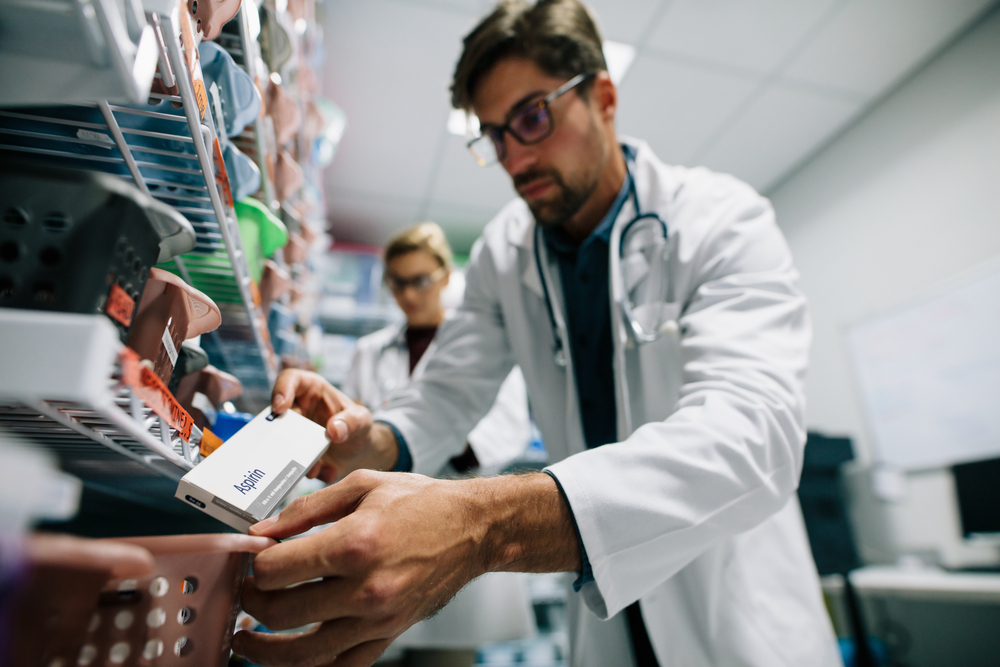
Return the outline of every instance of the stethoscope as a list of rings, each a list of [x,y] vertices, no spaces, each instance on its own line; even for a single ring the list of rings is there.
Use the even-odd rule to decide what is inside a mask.
[[[614,213],[616,218],[630,197],[637,215],[621,227],[621,233],[612,235],[612,254],[617,239],[617,262],[612,263],[611,270],[621,274],[620,268],[626,245],[620,240],[628,238],[628,234],[634,226],[644,220],[654,220],[662,234],[663,244],[662,262],[666,264],[668,248],[666,242],[668,238],[668,226],[659,214],[653,211],[642,212],[640,206],[634,179],[629,165],[632,160],[626,151],[626,175],[629,185],[629,196],[624,199]],[[548,268],[542,260],[541,245],[544,241],[540,226],[535,225],[534,254],[554,342],[553,353],[554,363],[561,368],[566,368],[568,359],[563,339],[561,323],[557,318],[549,290]],[[647,331],[641,324],[629,299],[622,288],[621,293],[612,297],[622,309],[625,320],[629,325],[630,333],[636,342],[645,343],[654,341],[663,335],[677,330],[676,321],[670,320],[661,324],[652,331]],[[619,276],[620,284],[625,281]]]

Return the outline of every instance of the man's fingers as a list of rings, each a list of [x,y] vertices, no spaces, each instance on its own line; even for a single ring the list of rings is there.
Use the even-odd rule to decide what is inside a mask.
[[[272,634],[243,631],[235,635],[232,641],[233,650],[253,664],[265,667],[318,667],[336,662],[338,667],[343,664],[337,656],[343,652],[346,656],[353,647],[378,640],[364,636],[376,631],[359,618],[345,618],[320,624],[302,633]]]
[[[318,475],[321,480],[327,484],[333,484],[338,479],[338,472],[336,467],[328,464],[322,464],[319,471]]]
[[[278,414],[282,414],[290,408],[294,402],[302,375],[294,369],[287,369],[279,374],[272,392],[272,402],[271,400],[272,411]]]
[[[348,484],[346,479],[342,482],[319,490],[296,499],[277,515],[250,527],[250,534],[259,535],[281,539],[300,534],[315,526],[337,521],[352,510],[371,486],[371,482],[366,483],[357,478]]]
[[[336,661],[336,667],[370,667],[385,651],[391,643],[392,639],[384,639],[371,641],[358,645],[339,655]]]
[[[258,588],[254,577],[246,577],[242,593],[242,605],[244,610],[271,630],[280,631],[297,628],[313,623],[331,620],[362,611],[357,604],[348,599],[351,594],[347,580],[339,577],[307,582],[297,586],[271,591],[263,591]]]
[[[361,405],[351,403],[331,417],[327,424],[327,435],[333,443],[342,443],[355,434],[371,427],[371,413]]]

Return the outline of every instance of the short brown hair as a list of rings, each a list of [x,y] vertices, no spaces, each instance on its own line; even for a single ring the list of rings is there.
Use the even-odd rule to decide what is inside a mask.
[[[394,258],[419,250],[426,251],[438,261],[442,267],[450,270],[453,258],[452,251],[444,233],[440,226],[433,222],[425,222],[399,232],[391,239],[385,249],[384,260],[387,265]]]
[[[593,18],[587,8],[578,0],[539,0],[534,6],[523,0],[504,0],[463,39],[464,49],[456,67],[451,88],[453,108],[471,110],[471,101],[477,80],[503,58],[517,56],[528,58],[549,75],[568,78],[584,73],[594,73],[608,69],[602,50],[602,40]],[[581,87],[578,91],[585,96],[587,88]]]

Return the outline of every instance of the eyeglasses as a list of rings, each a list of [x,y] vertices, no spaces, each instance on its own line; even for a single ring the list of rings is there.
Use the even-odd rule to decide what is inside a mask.
[[[385,275],[385,281],[391,291],[395,294],[400,294],[405,291],[407,287],[412,287],[419,292],[424,292],[446,275],[447,271],[446,267],[441,267],[429,274],[419,274],[411,278],[403,278],[387,272]]]
[[[540,142],[551,134],[554,128],[554,121],[549,106],[555,100],[595,74],[587,73],[577,75],[539,101],[533,102],[514,112],[512,118],[501,127],[486,126],[482,128],[482,134],[469,142],[467,146],[470,152],[479,165],[485,167],[505,159],[506,153],[504,134],[508,133],[522,145],[532,145]]]

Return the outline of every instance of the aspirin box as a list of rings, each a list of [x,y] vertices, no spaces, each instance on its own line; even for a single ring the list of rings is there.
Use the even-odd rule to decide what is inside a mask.
[[[325,451],[329,443],[325,428],[292,411],[276,417],[268,407],[182,478],[174,496],[245,533],[254,524],[270,515]]]

